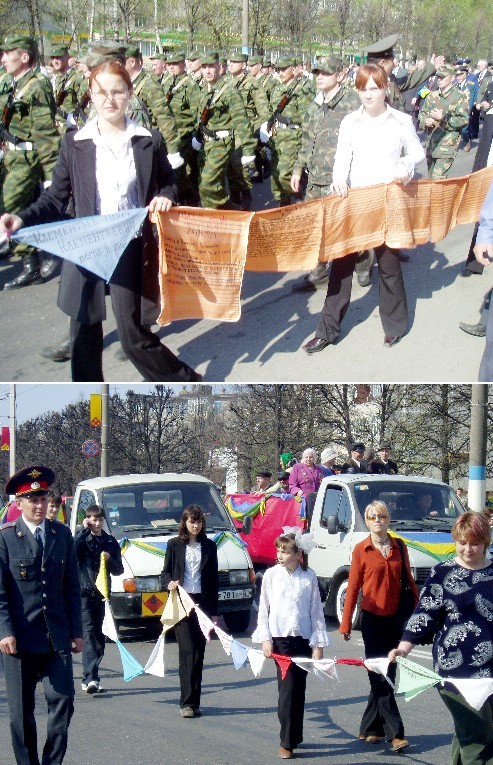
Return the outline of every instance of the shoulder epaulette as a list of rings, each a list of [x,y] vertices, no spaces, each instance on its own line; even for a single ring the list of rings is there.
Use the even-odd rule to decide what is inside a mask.
[[[13,521],[0,525],[0,531],[2,531],[10,527],[15,527],[16,523],[16,521]]]

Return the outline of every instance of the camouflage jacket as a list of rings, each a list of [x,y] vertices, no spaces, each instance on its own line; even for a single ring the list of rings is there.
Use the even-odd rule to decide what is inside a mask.
[[[202,95],[200,88],[185,72],[175,77],[172,76],[167,82],[167,87],[164,88],[166,100],[175,118],[176,125],[180,138],[191,134],[195,128],[196,122],[196,115]]]
[[[67,117],[76,110],[88,86],[88,81],[78,71],[71,68],[65,73],[56,75],[53,89],[54,93],[56,112],[56,121],[58,129],[63,133],[67,128]]]
[[[270,111],[269,102],[266,94],[257,80],[251,74],[245,73],[238,78],[232,77],[230,81],[232,85],[240,94],[243,100],[246,112],[250,122],[253,131],[257,131],[263,123],[269,119],[270,115]]]
[[[302,88],[303,83],[298,80],[297,83],[294,79],[285,85],[279,81],[273,88],[270,94],[270,98],[271,116],[285,94],[291,92],[291,98],[288,104],[284,108],[280,117],[281,122],[294,124],[300,128],[307,108],[312,99]]]
[[[250,156],[254,154],[256,143],[250,123],[247,117],[243,101],[239,92],[222,76],[213,86],[207,83],[201,98],[196,118],[196,127],[199,125],[204,108],[209,104],[209,116],[206,126],[206,131],[214,131],[227,130],[235,134],[236,144],[242,146],[242,152],[244,156]]]
[[[300,176],[304,168],[308,171],[310,183],[317,185],[327,186],[331,184],[334,159],[337,146],[338,133],[341,121],[349,113],[359,108],[360,102],[356,92],[348,88],[341,87],[327,103],[323,103],[323,95],[320,91],[309,105],[302,123],[302,141],[301,148],[293,168],[293,174]]]
[[[443,94],[439,89],[428,94],[421,106],[419,119],[420,127],[427,129],[429,135],[427,153],[433,157],[454,156],[460,141],[460,131],[469,122],[469,106],[467,93],[453,85]],[[430,117],[432,109],[439,109],[443,111],[443,117],[439,125],[432,128],[426,128],[425,121]]]
[[[51,179],[51,174],[59,153],[60,137],[55,125],[54,117],[53,98],[49,99],[41,83],[33,70],[29,69],[15,83],[10,76],[3,79],[0,88],[0,110],[2,114],[10,95],[13,91],[13,97],[8,128],[9,132],[21,142],[31,142],[35,145],[33,150],[42,166],[45,180]]]
[[[152,76],[142,69],[132,82],[134,95],[138,97],[144,104],[150,115],[151,121],[151,126],[158,129],[161,133],[165,141],[168,153],[173,153],[178,151],[178,131],[173,113],[167,101],[165,91]]]

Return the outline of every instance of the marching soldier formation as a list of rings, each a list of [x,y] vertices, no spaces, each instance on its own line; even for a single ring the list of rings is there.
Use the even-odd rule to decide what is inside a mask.
[[[282,206],[332,194],[332,173],[340,123],[347,114],[359,108],[352,72],[347,61],[332,56],[318,55],[311,73],[294,56],[282,55],[274,62],[267,56],[232,53],[226,61],[215,51],[205,53],[178,51],[152,54],[147,72],[139,45],[95,44],[84,59],[75,59],[66,45],[53,45],[49,54],[52,74],[50,79],[38,71],[36,44],[32,37],[12,34],[3,42],[0,81],[1,136],[3,157],[0,173],[1,210],[15,213],[27,207],[50,184],[63,133],[81,128],[93,114],[87,79],[92,68],[111,57],[123,63],[131,78],[133,91],[127,115],[143,127],[161,131],[175,175],[179,204],[215,209],[250,210],[252,184],[270,179],[272,196]],[[447,177],[460,145],[461,131],[472,122],[467,93],[456,84],[457,66],[445,63],[444,57],[433,56],[428,63],[421,62],[410,74],[393,73],[397,35],[388,36],[365,48],[366,58],[383,66],[390,80],[387,102],[394,108],[402,109],[401,96],[416,88],[429,87],[422,99],[418,122],[424,133],[430,178],[437,179]],[[43,282],[54,275],[59,259],[24,244],[4,244],[0,259],[13,255],[21,259],[22,270],[2,287],[9,290]],[[296,292],[312,291],[328,282],[326,265],[321,263],[291,288]],[[356,269],[359,284],[369,285],[373,256],[372,251],[358,254]],[[481,94],[492,78],[485,61],[478,62],[478,85]],[[44,349],[43,356],[59,361],[70,358],[66,342],[61,349]],[[474,116],[483,108],[484,93],[473,106]]]

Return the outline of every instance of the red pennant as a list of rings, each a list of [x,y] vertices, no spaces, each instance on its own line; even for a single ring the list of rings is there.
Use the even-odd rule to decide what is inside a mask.
[[[281,677],[284,681],[287,672],[292,662],[290,657],[276,654],[272,654],[271,656],[276,662],[280,668],[281,672]]]
[[[341,664],[359,666],[364,666],[364,664],[363,660],[359,659],[353,659],[349,658],[345,659],[344,658],[340,659],[336,659],[336,664]]]

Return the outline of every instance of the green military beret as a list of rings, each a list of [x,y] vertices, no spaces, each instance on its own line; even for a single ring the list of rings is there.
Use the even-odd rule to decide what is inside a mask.
[[[237,53],[232,53],[229,57],[229,61],[234,62],[241,62],[246,63],[248,60],[248,55],[240,52],[235,52]]]
[[[456,70],[454,66],[450,64],[444,63],[437,71],[437,77],[441,77],[443,78],[449,75],[454,75],[456,74]]]
[[[398,39],[398,34],[393,34],[377,41],[366,48],[365,53],[371,58],[378,59],[385,58],[383,59],[394,58],[394,53],[393,48]]]
[[[263,59],[262,63],[263,67],[270,67],[272,64],[271,57],[269,56],[265,56]]]
[[[80,59],[81,63],[85,64],[89,69],[93,69],[100,64],[108,60],[102,55],[97,53],[91,52],[87,54],[87,55]]]
[[[198,60],[202,57],[201,56],[198,51],[192,51],[188,53],[187,52],[186,59],[190,61],[194,61]]]
[[[128,46],[127,47],[125,53],[126,58],[130,58],[131,57],[140,59],[141,57],[142,59],[142,54],[138,45],[134,45],[132,44]]]
[[[199,57],[202,65],[211,65],[215,64],[219,62],[219,54],[214,51],[208,51]]]
[[[55,57],[58,58],[68,55],[68,46],[64,45],[55,45],[57,46],[52,46],[50,57],[53,58]]]
[[[251,67],[252,66],[263,63],[263,60],[261,56],[250,56],[248,59],[248,63]]]
[[[281,56],[277,61],[275,65],[277,69],[284,69],[296,65],[296,59],[292,56]]]
[[[9,51],[17,49],[20,49],[28,51],[32,53],[36,53],[36,45],[34,39],[30,36],[15,34],[9,34],[5,39],[4,44],[1,46],[4,51]]]
[[[177,51],[172,53],[168,54],[167,61],[168,63],[173,64],[180,63],[185,61],[185,52],[183,51]]]
[[[156,60],[167,61],[168,59],[167,55],[163,53],[155,52],[154,54],[150,56],[151,61],[152,60]]]
[[[319,72],[326,74],[333,74],[342,72],[344,65],[342,59],[335,57],[320,56],[316,61],[314,68],[312,70],[313,74],[317,74]]]

